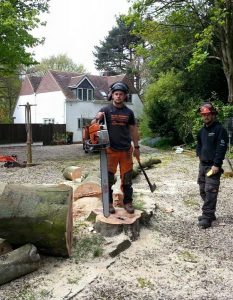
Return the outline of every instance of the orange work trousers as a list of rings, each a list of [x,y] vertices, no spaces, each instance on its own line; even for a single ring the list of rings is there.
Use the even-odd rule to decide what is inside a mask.
[[[132,180],[133,162],[133,158],[132,156],[133,150],[132,146],[129,150],[125,151],[119,151],[111,149],[112,148],[107,148],[108,173],[109,183],[109,202],[111,203],[113,202],[112,193],[112,186],[115,182],[115,180],[114,176],[117,170],[119,164],[121,183],[121,189],[124,195],[123,203],[126,204],[132,202],[133,189],[132,188]]]

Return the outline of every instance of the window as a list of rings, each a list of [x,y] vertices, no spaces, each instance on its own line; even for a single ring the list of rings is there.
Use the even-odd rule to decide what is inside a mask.
[[[87,125],[91,125],[90,124],[92,120],[93,119],[83,118],[79,118],[77,119],[78,123],[78,129],[79,129]]]
[[[80,100],[85,101],[89,101],[93,100],[94,96],[93,98],[93,89],[78,88],[77,91],[77,98]]]
[[[45,124],[54,124],[55,120],[54,118],[43,118],[44,125]]]

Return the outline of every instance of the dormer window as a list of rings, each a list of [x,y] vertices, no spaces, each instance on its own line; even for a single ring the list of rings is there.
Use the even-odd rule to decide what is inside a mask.
[[[79,89],[72,89],[74,95],[78,100],[85,101],[90,101],[94,100],[94,93],[93,89],[77,88]]]
[[[89,101],[93,100],[94,96],[93,98],[93,91],[92,89],[78,88],[77,91],[77,98],[80,100],[85,101]]]

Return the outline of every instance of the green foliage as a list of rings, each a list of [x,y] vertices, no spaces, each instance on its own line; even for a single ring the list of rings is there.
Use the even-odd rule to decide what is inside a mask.
[[[54,55],[53,55],[48,58],[43,58],[39,64],[31,68],[27,69],[26,73],[31,73],[36,74],[41,76],[45,74],[47,71],[51,70],[72,72],[85,73],[86,71],[83,65],[81,64],[77,64],[65,54],[60,54],[56,56]]]
[[[57,132],[53,135],[52,144],[66,144],[66,133],[63,133]]]
[[[13,112],[16,102],[20,87],[21,82],[17,76],[9,76],[5,75],[5,76],[0,77],[0,123],[12,123],[12,116]]]
[[[220,122],[227,127],[227,126],[226,122],[229,117],[233,117],[233,106],[228,104],[226,105],[219,100],[217,99],[216,99],[212,101],[211,102],[216,109],[217,109],[218,113],[217,117]],[[190,120],[194,120],[191,122],[193,123],[192,130],[192,135],[194,140],[196,140],[197,133],[203,124],[203,122],[201,116],[198,114],[196,109],[189,112],[190,114]],[[199,104],[200,105],[205,101],[200,101]]]
[[[161,138],[156,142],[155,147],[161,149],[165,150],[169,149],[176,143],[174,139],[171,137],[163,137]]]
[[[140,0],[134,1],[128,18],[129,22],[134,22],[133,32],[141,37],[144,41],[143,47],[136,47],[137,54],[143,57],[150,71],[151,77],[158,77],[161,72],[166,73],[173,68],[179,70],[192,72],[207,62],[207,59],[217,65],[220,63],[226,79],[226,84],[228,88],[228,102],[233,102],[232,89],[233,91],[233,53],[232,49],[233,41],[233,35],[228,33],[233,31],[233,2],[220,0],[214,1],[182,1],[168,0],[162,1],[152,0],[148,1]],[[205,95],[198,95],[202,98],[205,99]],[[225,84],[222,89],[226,89]]]
[[[153,136],[169,137],[178,138],[178,131],[176,125],[181,116],[179,112],[184,111],[183,105],[184,101],[184,95],[182,91],[182,85],[181,74],[172,71],[160,74],[160,78],[149,86],[145,93],[145,102],[144,115],[147,119],[140,123],[143,125],[140,129],[142,136],[146,136],[147,132],[153,133]]]
[[[16,0],[12,1],[8,0],[0,0],[0,34],[1,38],[0,49],[0,75],[11,74],[15,72],[20,64],[29,65],[35,63],[33,56],[30,52],[29,49],[43,42],[43,40],[34,37],[31,33],[32,30],[44,24],[42,23],[39,18],[40,13],[48,12],[48,4],[49,0],[38,0],[40,1],[30,0],[26,1],[20,0]]]

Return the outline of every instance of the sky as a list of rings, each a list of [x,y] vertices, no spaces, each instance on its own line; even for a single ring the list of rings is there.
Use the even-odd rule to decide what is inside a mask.
[[[127,0],[50,0],[50,13],[44,16],[43,19],[47,21],[47,26],[36,29],[34,35],[37,37],[45,37],[45,43],[33,49],[36,58],[39,62],[43,58],[47,58],[52,55],[65,54],[77,64],[83,64],[86,70],[91,73],[97,75],[100,73],[95,69],[94,62],[94,57],[92,53],[95,45],[99,46],[101,41],[107,36],[109,31],[116,25],[116,19],[115,17],[121,14],[126,14],[130,5]]]

